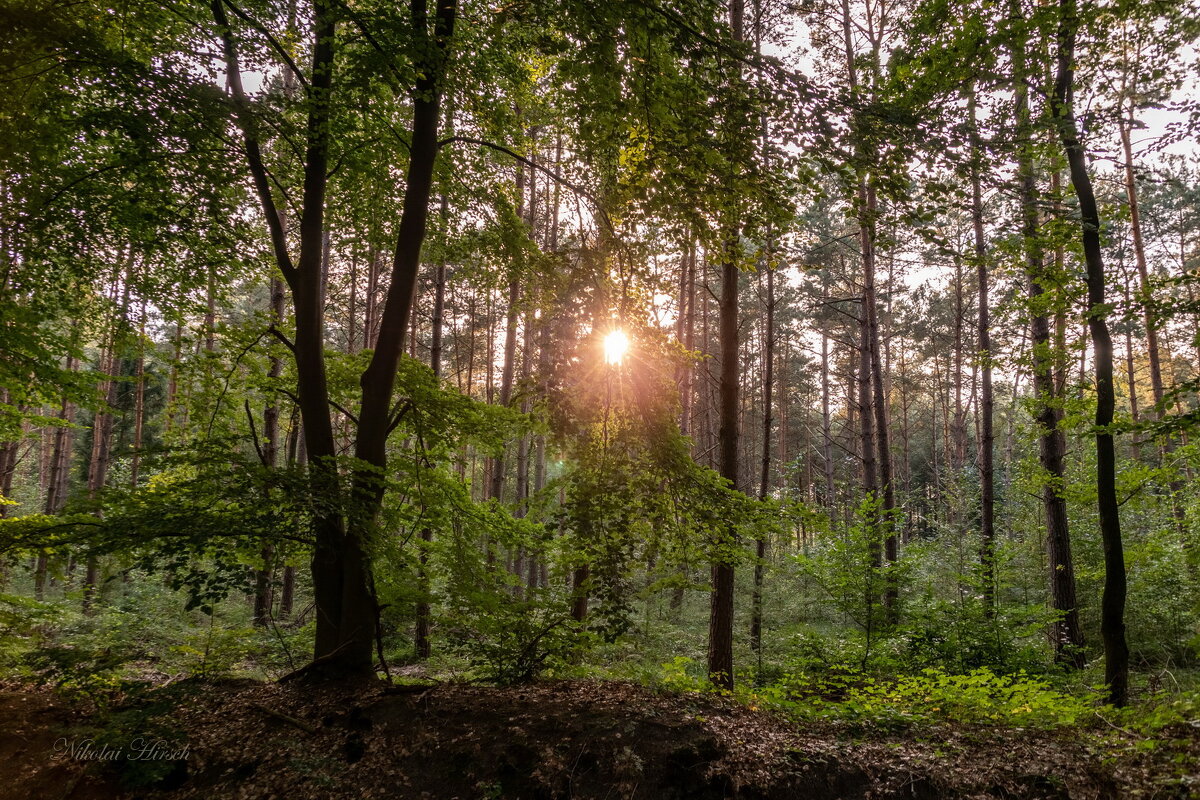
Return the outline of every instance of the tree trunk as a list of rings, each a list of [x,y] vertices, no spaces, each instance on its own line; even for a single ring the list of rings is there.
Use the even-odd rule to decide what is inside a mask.
[[[886,564],[893,565],[898,559],[898,539],[895,528],[895,516],[896,506],[890,443],[890,424],[882,355],[875,284],[874,220],[877,213],[874,185],[867,183],[867,217],[870,247],[864,249],[864,269],[867,279],[864,287],[870,356],[873,409],[875,417],[874,435],[878,452],[878,470],[880,487],[882,491],[881,526]],[[889,622],[895,623],[899,613],[899,588],[894,569],[885,572],[884,605]]]
[[[356,506],[367,511],[358,517],[352,514],[348,534],[344,585],[351,590],[344,594],[343,628],[350,628],[358,663],[370,665],[375,630],[374,619],[377,612],[367,558],[367,537],[381,509],[384,485],[376,476],[387,467],[386,440],[392,425],[391,406],[397,368],[412,304],[426,229],[434,165],[437,154],[442,78],[457,11],[455,0],[438,0],[434,28],[430,32],[422,3],[414,5],[413,20],[415,30],[429,41],[413,91],[414,112],[406,186],[389,289],[382,312],[379,337],[370,363],[361,378],[362,398],[355,449],[356,458],[371,468],[355,470],[352,490]]]
[[[1131,97],[1129,116],[1122,115],[1118,124],[1124,157],[1124,179],[1130,219],[1132,243],[1140,282],[1140,297],[1143,307],[1143,319],[1146,331],[1147,352],[1151,385],[1156,409],[1156,418],[1161,419],[1166,410],[1161,406],[1165,390],[1163,378],[1156,320],[1151,303],[1151,288],[1141,222],[1131,143],[1131,129],[1134,125],[1133,102]]]
[[[1110,702],[1119,708],[1127,702],[1129,652],[1125,636],[1124,611],[1126,596],[1126,578],[1116,484],[1115,444],[1112,429],[1115,405],[1113,378],[1113,347],[1106,319],[1108,311],[1105,305],[1105,276],[1100,235],[1100,219],[1084,148],[1079,139],[1073,107],[1075,42],[1079,23],[1076,0],[1060,0],[1057,64],[1052,103],[1062,145],[1066,155],[1072,184],[1079,204],[1081,233],[1087,277],[1089,331],[1092,339],[1097,408],[1096,415],[1097,503],[1105,566],[1105,580],[1101,608],[1101,635],[1104,643],[1106,674]]]
[[[391,406],[396,374],[411,313],[421,249],[425,236],[434,163],[437,154],[441,80],[457,11],[455,0],[438,0],[432,32],[424,3],[413,4],[411,21],[415,35],[422,39],[412,95],[413,116],[404,196],[389,284],[372,358],[360,378],[361,398],[354,454],[360,465],[352,470],[349,506],[343,508],[324,356],[324,211],[329,168],[330,114],[336,57],[336,21],[340,13],[323,0],[313,4],[313,41],[304,162],[303,199],[300,212],[298,261],[293,265],[284,228],[276,209],[270,177],[262,161],[255,120],[242,87],[236,47],[222,1],[214,0],[211,11],[221,30],[227,73],[248,164],[270,233],[277,264],[291,288],[296,321],[294,346],[298,383],[298,397],[314,492],[327,501],[317,506],[312,571],[317,624],[313,654],[332,672],[367,673],[372,667],[377,613],[368,558],[370,534],[382,503],[387,462],[386,441],[393,424]]]
[[[971,208],[977,276],[978,306],[977,338],[978,358],[981,363],[981,379],[979,415],[978,462],[980,485],[980,556],[983,606],[985,617],[994,619],[996,582],[995,565],[994,429],[994,410],[987,246],[984,230],[980,172],[983,149],[980,140],[977,122],[975,92],[973,87],[968,97],[971,126],[972,157],[971,166]]]
[[[293,565],[288,564],[284,566],[281,584],[278,615],[282,619],[289,619],[293,612],[294,604],[296,571]],[[298,424],[289,435],[289,463],[303,471],[307,465],[307,456],[302,433]]]
[[[830,387],[829,342],[828,332],[823,328],[821,335],[821,395],[822,417],[822,452],[825,482],[825,507],[831,514],[835,506],[835,480],[833,454],[833,444]]]
[[[589,567],[587,563],[576,565],[572,575],[572,606],[571,614],[574,621],[581,624],[586,621],[588,609],[588,593]]]
[[[418,659],[425,660],[431,656],[431,608],[429,595],[430,589],[427,571],[429,547],[432,542],[432,528],[425,527],[421,530],[418,575],[420,596],[415,609],[414,649]],[[430,367],[435,377],[440,381],[442,374],[443,327],[445,308],[446,266],[444,255],[438,262],[435,271],[434,301],[431,325]],[[447,197],[443,192],[439,207],[439,219],[443,236],[447,236],[449,218]]]
[[[1084,665],[1083,638],[1079,623],[1074,572],[1064,491],[1066,442],[1061,426],[1060,396],[1055,375],[1055,359],[1048,316],[1044,308],[1047,293],[1041,282],[1045,266],[1039,232],[1039,208],[1032,152],[1032,128],[1028,103],[1026,41],[1020,36],[1013,41],[1012,52],[1015,88],[1015,114],[1018,133],[1017,164],[1027,279],[1032,312],[1030,325],[1033,353],[1033,385],[1038,402],[1035,418],[1040,431],[1039,448],[1040,463],[1046,475],[1043,490],[1043,502],[1047,523],[1047,546],[1052,604],[1062,617],[1054,624],[1052,636],[1057,661],[1080,668]],[[1019,0],[1011,0],[1010,6],[1012,19],[1020,20],[1022,13]]]
[[[129,482],[132,489],[138,486],[144,434],[145,408],[145,346],[146,342],[145,327],[147,309],[145,300],[142,300],[139,316],[138,351],[135,371],[134,426]]]
[[[722,288],[719,307],[719,333],[721,353],[719,391],[719,429],[718,433],[720,473],[736,491],[739,481],[738,457],[739,373],[738,279],[740,275],[737,260],[738,231],[735,222],[726,221],[721,268]],[[733,690],[734,554],[737,533],[730,527],[722,530],[716,537],[711,568],[711,588],[707,673],[714,685],[725,690]],[[732,34],[736,41],[743,41],[744,0],[732,0],[730,7]]]
[[[1141,419],[1139,404],[1132,325],[1127,322],[1125,329],[1125,362],[1127,387],[1130,415],[1131,421],[1136,425]],[[1136,433],[1130,437],[1131,456],[1134,461],[1140,463],[1142,459],[1141,443]],[[1132,309],[1132,302],[1129,278],[1127,272],[1122,284],[1123,290],[1123,297],[1127,309]]]
[[[102,406],[94,415],[92,432],[93,436],[91,455],[89,460],[88,481],[87,485],[89,498],[94,500],[106,484],[111,458],[113,423],[112,411],[116,403],[118,386],[115,376],[119,365],[119,359],[116,353],[117,335],[115,328],[101,357],[101,371],[104,377],[101,383]],[[86,572],[83,597],[83,610],[85,614],[93,613],[98,590],[99,570],[98,555],[89,552],[86,561]]]
[[[264,566],[256,572],[254,623],[259,626],[265,626],[269,623],[273,601],[274,549],[269,542],[264,542],[259,553]],[[277,467],[279,447],[279,409],[276,401],[277,395],[273,394],[263,413],[263,440],[262,458],[264,468],[269,470]],[[284,289],[282,281],[273,277],[270,282],[270,316],[272,325],[279,327],[284,320]],[[273,354],[269,360],[268,378],[275,382],[282,375],[283,361]]]
[[[965,308],[963,264],[960,254],[955,253],[954,260],[955,273],[953,282],[954,300],[954,343],[953,352],[954,366],[953,373],[954,413],[952,425],[952,446],[951,472],[958,473],[965,465],[967,443],[966,412],[963,401],[964,377],[964,340],[966,317]]]
[[[774,374],[775,326],[775,273],[768,239],[768,248],[766,270],[766,290],[765,343],[762,392],[763,406],[759,500],[766,501],[770,488],[771,444]],[[764,571],[767,548],[767,536],[761,533],[757,538],[750,630],[751,647],[761,663]]]

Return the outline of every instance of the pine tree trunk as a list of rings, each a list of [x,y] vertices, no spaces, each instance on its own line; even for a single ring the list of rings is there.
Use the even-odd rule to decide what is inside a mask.
[[[112,410],[116,404],[118,387],[115,377],[120,362],[116,354],[117,335],[115,328],[101,358],[101,372],[106,377],[102,380],[100,393],[104,404],[94,415],[92,432],[93,436],[91,456],[89,462],[87,489],[89,498],[94,500],[106,484],[111,457],[113,422]],[[99,570],[98,555],[89,552],[86,561],[86,573],[83,596],[83,610],[85,614],[93,613],[98,590]]]
[[[964,467],[966,458],[967,433],[966,426],[966,412],[963,401],[964,377],[964,359],[965,308],[963,267],[961,257],[956,253],[954,259],[955,274],[953,283],[954,299],[954,347],[953,354],[954,364],[953,373],[954,413],[952,425],[953,449],[951,463],[951,471],[956,474]]]
[[[836,504],[831,407],[830,384],[829,339],[827,331],[823,329],[821,333],[821,397],[822,419],[822,453],[825,484],[825,508],[832,513]]]
[[[763,407],[759,499],[765,502],[770,490],[771,440],[774,378],[775,324],[775,271],[771,262],[770,244],[768,240],[768,249],[766,271],[766,282],[765,349],[763,355],[763,374],[762,397]],[[750,642],[752,650],[761,662],[763,610],[763,586],[765,562],[767,551],[767,539],[765,534],[760,534],[757,539],[750,630]]]
[[[978,305],[977,339],[981,378],[979,413],[978,462],[980,485],[980,556],[983,606],[985,616],[990,619],[994,618],[996,581],[995,562],[994,424],[994,407],[987,242],[984,233],[984,214],[980,179],[982,150],[977,123],[975,92],[973,86],[968,98],[971,127],[972,158],[971,165],[971,209],[977,277]]]
[[[1126,323],[1125,330],[1125,363],[1128,398],[1131,421],[1136,425],[1142,417],[1140,413],[1132,326]],[[1140,463],[1142,459],[1141,444],[1139,437],[1136,433],[1130,437],[1130,453],[1133,460]],[[1132,302],[1128,274],[1122,284],[1124,301],[1127,308],[1132,308]]]
[[[138,486],[144,434],[146,377],[145,372],[145,346],[146,342],[145,325],[147,309],[145,300],[142,300],[139,316],[138,352],[135,370],[134,427],[130,471],[130,485],[133,489]]]
[[[719,461],[720,473],[736,491],[739,483],[738,449],[739,445],[739,369],[740,365],[737,242],[736,227],[727,223],[724,233],[724,248],[720,265],[722,286],[719,309],[720,364],[719,401]],[[735,531],[729,526],[720,532],[713,543],[707,673],[714,685],[725,690],[733,690],[734,550],[737,545]],[[744,0],[731,0],[730,14],[733,39],[743,41]]]
[[[1118,125],[1124,156],[1124,178],[1130,221],[1132,242],[1140,283],[1140,298],[1143,305],[1143,320],[1146,332],[1147,353],[1151,385],[1156,411],[1156,418],[1161,419],[1166,410],[1161,406],[1165,392],[1157,327],[1158,323],[1153,314],[1150,280],[1141,223],[1141,219],[1133,161],[1131,138],[1131,129],[1134,125],[1133,102],[1131,98],[1129,116],[1121,115]]]

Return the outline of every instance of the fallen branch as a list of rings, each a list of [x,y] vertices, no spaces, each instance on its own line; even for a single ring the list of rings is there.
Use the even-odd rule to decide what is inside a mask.
[[[284,683],[303,676],[328,664],[336,660],[339,655],[350,645],[350,641],[347,640],[332,651],[291,672],[288,673],[278,679],[278,683]]]
[[[395,695],[422,694],[438,687],[438,683],[426,684],[394,684],[386,687],[382,690],[382,694],[387,695]]]
[[[282,721],[309,733],[316,733],[318,729],[314,726],[302,720],[280,712],[258,703],[249,703],[251,707],[267,715]]]

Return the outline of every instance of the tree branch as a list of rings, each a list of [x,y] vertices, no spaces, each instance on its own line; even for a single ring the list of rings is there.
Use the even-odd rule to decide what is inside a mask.
[[[277,264],[289,283],[294,278],[295,269],[288,251],[286,234],[283,224],[283,219],[275,203],[270,184],[270,180],[263,162],[259,142],[255,131],[247,97],[243,86],[235,41],[223,4],[224,0],[212,0],[211,7],[214,19],[221,30],[222,43],[227,72],[227,80],[233,99],[236,120],[243,136],[246,159],[267,223]]]
[[[249,16],[230,0],[223,0],[224,4],[236,15],[260,33],[265,36],[272,48],[279,54],[295,77],[304,87],[307,93],[310,87],[307,80],[299,68],[276,38],[262,25]]]
[[[487,141],[459,135],[455,135],[438,142],[438,148],[455,143],[472,144],[488,148],[505,154],[531,168],[542,172],[570,190],[590,202],[606,227],[612,232],[613,226],[607,214],[599,200],[589,191],[574,183],[555,171],[521,155],[507,147]]]

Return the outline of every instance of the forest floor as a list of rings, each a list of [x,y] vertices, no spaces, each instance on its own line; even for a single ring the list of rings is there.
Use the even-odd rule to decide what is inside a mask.
[[[887,732],[834,724],[804,725],[712,695],[658,693],[632,684],[596,681],[547,682],[524,687],[496,688],[451,683],[429,686],[267,684],[245,681],[206,683],[186,681],[130,697],[101,716],[48,691],[16,686],[0,688],[0,797],[26,800],[299,798],[645,798],[655,800],[725,798],[1173,798],[1200,797],[1200,775],[1188,773],[1200,760],[1200,732],[1187,726],[1149,747],[1132,733],[1109,730],[1042,731],[982,726],[927,726]]]

